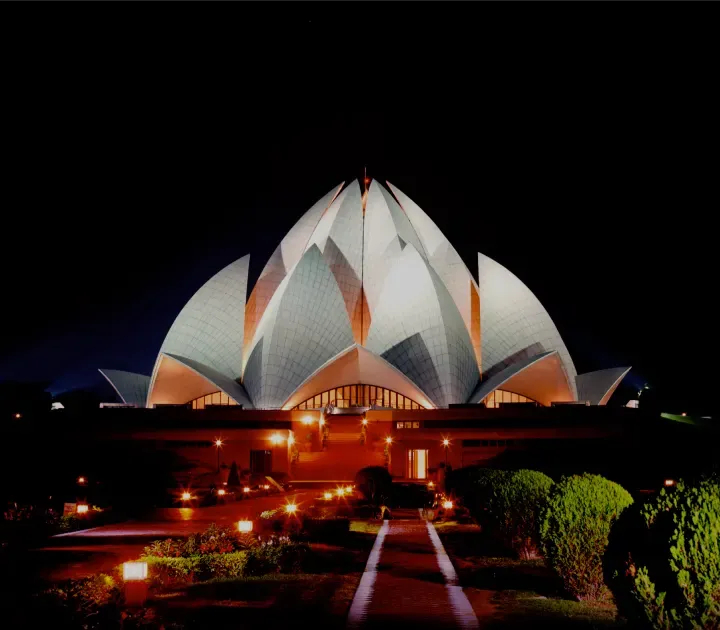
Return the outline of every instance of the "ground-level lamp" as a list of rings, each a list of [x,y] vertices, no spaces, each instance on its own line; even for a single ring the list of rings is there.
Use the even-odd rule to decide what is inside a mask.
[[[253,528],[253,520],[240,520],[238,523],[238,531],[241,533],[248,533],[252,532]]]
[[[286,503],[284,507],[286,514],[291,515],[295,515],[297,512],[298,508],[297,504],[293,503]]]
[[[142,607],[147,600],[148,588],[146,580],[148,576],[148,566],[147,562],[125,562],[123,565],[123,579],[125,583],[125,602],[127,606],[136,607]]]
[[[79,504],[76,506],[76,510],[77,514],[87,514],[89,509],[88,505],[86,504]]]
[[[215,438],[214,444],[217,450],[217,472],[219,475],[220,471],[220,452],[223,445],[223,441],[219,438]]]

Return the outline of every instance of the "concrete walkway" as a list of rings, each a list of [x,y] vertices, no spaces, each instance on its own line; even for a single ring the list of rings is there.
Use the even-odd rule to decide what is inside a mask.
[[[415,628],[420,627],[477,629],[478,623],[469,601],[458,584],[457,575],[432,524],[420,519],[417,513],[412,519],[386,521],[377,538],[350,610],[348,624],[349,628],[372,627]]]

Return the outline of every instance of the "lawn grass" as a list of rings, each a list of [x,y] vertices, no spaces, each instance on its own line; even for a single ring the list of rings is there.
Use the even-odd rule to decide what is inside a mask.
[[[351,520],[350,525],[350,532],[360,534],[377,535],[383,522],[378,521],[362,520]]]
[[[616,606],[611,602],[579,602],[568,599],[563,592],[561,580],[544,564],[542,559],[522,560],[510,556],[475,525],[467,525],[449,521],[434,524],[455,566],[463,588],[483,627],[493,630],[523,628],[615,628],[624,627],[624,623],[616,618]]]

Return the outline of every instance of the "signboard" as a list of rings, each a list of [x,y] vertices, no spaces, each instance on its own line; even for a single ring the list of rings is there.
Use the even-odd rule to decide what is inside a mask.
[[[77,505],[77,503],[64,503],[63,514],[63,516],[71,515],[76,513]]]

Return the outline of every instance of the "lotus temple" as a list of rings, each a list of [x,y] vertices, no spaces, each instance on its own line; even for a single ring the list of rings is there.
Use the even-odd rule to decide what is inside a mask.
[[[613,430],[604,407],[630,368],[618,366],[578,375],[558,329],[531,289],[502,265],[479,252],[476,269],[470,270],[430,217],[415,202],[393,185],[367,180],[337,186],[306,211],[278,245],[248,296],[249,255],[243,256],[215,274],[189,300],[168,330],[149,376],[110,369],[100,370],[117,393],[117,400],[103,405],[103,412],[125,437],[158,441],[180,451],[200,468],[215,468],[216,440],[222,440],[222,462],[260,473],[283,472],[299,482],[346,481],[365,465],[387,465],[395,478],[426,481],[447,465],[458,466],[487,461],[504,451],[524,448],[533,440],[582,440]]]

